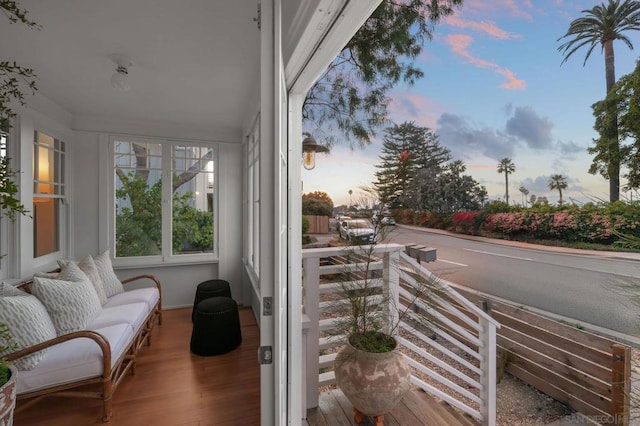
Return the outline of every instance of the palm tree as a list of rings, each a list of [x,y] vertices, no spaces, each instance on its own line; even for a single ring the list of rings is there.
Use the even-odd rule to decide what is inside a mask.
[[[523,186],[522,185],[519,189],[523,196],[523,207],[526,207],[527,205],[527,197],[530,191],[526,188]]]
[[[583,64],[584,65],[598,44],[604,52],[607,95],[610,93],[615,83],[615,75],[614,52],[613,44],[614,40],[621,40],[632,50],[633,45],[627,36],[622,33],[628,30],[640,30],[640,2],[632,0],[609,0],[607,4],[602,4],[581,12],[585,15],[571,22],[567,33],[558,40],[570,38],[558,47],[558,51],[564,55],[563,64],[567,61],[571,55],[584,46],[589,46]],[[616,124],[611,131],[610,139],[614,142],[606,146],[607,169],[607,173],[610,183],[610,202],[619,200],[620,172],[619,144]]]
[[[505,194],[506,204],[509,205],[508,181],[508,175],[512,173],[517,169],[510,158],[505,157],[499,161],[497,169],[497,173],[505,173]]]
[[[562,195],[562,190],[567,188],[568,184],[566,180],[566,177],[560,174],[554,174],[549,178],[548,186],[550,190],[559,190],[559,203],[561,206],[563,202]]]

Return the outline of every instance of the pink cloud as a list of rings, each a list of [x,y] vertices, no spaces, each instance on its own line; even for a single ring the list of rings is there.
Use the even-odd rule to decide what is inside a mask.
[[[394,121],[398,122],[407,120],[414,121],[419,125],[426,126],[431,128],[435,128],[438,117],[442,114],[442,108],[428,97],[417,93],[409,92],[397,92],[393,94],[390,108]]]
[[[520,36],[509,33],[497,27],[495,23],[490,21],[483,21],[479,22],[460,19],[459,17],[451,16],[446,19],[447,24],[461,28],[468,28],[485,33],[495,38],[504,39],[516,38]]]
[[[506,78],[506,82],[501,85],[502,88],[510,90],[523,90],[526,86],[526,81],[517,79],[515,73],[508,69],[504,68],[497,64],[474,56],[467,50],[473,41],[472,36],[461,34],[453,34],[446,37],[445,41],[449,45],[453,52],[461,56],[471,64],[479,68],[487,68]]]
[[[532,21],[533,17],[530,12],[534,8],[533,3],[529,0],[516,1],[514,0],[466,0],[463,9],[466,12],[481,14],[488,14],[505,13],[510,16]]]

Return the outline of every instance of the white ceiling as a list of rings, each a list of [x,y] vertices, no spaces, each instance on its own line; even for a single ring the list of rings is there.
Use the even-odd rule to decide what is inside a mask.
[[[9,60],[34,69],[39,77],[37,84],[40,93],[71,113],[77,119],[82,116],[115,120],[136,121],[233,130],[239,130],[251,107],[251,97],[258,88],[259,78],[260,33],[253,19],[257,16],[257,0],[20,0],[20,6],[30,11],[29,16],[42,26],[41,30],[33,30],[19,24],[8,25],[4,17],[0,15],[0,60]],[[134,64],[129,70],[130,92],[120,92],[111,87],[110,80],[116,66],[109,58],[109,54],[126,54]]]

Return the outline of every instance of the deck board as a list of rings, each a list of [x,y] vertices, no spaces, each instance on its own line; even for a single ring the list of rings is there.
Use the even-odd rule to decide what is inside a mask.
[[[418,389],[406,393],[401,401],[395,408],[385,415],[384,422],[385,426],[444,426],[478,426],[478,422],[470,417],[461,414],[439,401]],[[309,426],[340,425],[356,425],[353,419],[353,408],[344,395],[339,389],[331,389],[320,393],[319,407],[308,410],[307,422]],[[367,417],[361,425],[373,425],[372,419]]]

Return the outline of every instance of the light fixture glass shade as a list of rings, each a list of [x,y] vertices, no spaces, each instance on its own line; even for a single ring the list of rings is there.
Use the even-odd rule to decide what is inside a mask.
[[[129,91],[130,87],[128,80],[128,72],[126,68],[120,66],[116,68],[116,72],[112,75],[111,80],[111,85],[116,89],[122,91]]]
[[[303,156],[303,165],[306,170],[313,170],[315,167],[315,159],[316,153],[321,152],[329,152],[328,148],[322,145],[317,144],[315,139],[311,136],[307,136],[302,142]]]
[[[303,165],[306,170],[313,170],[315,167],[315,152],[313,151],[304,151],[303,154]]]

